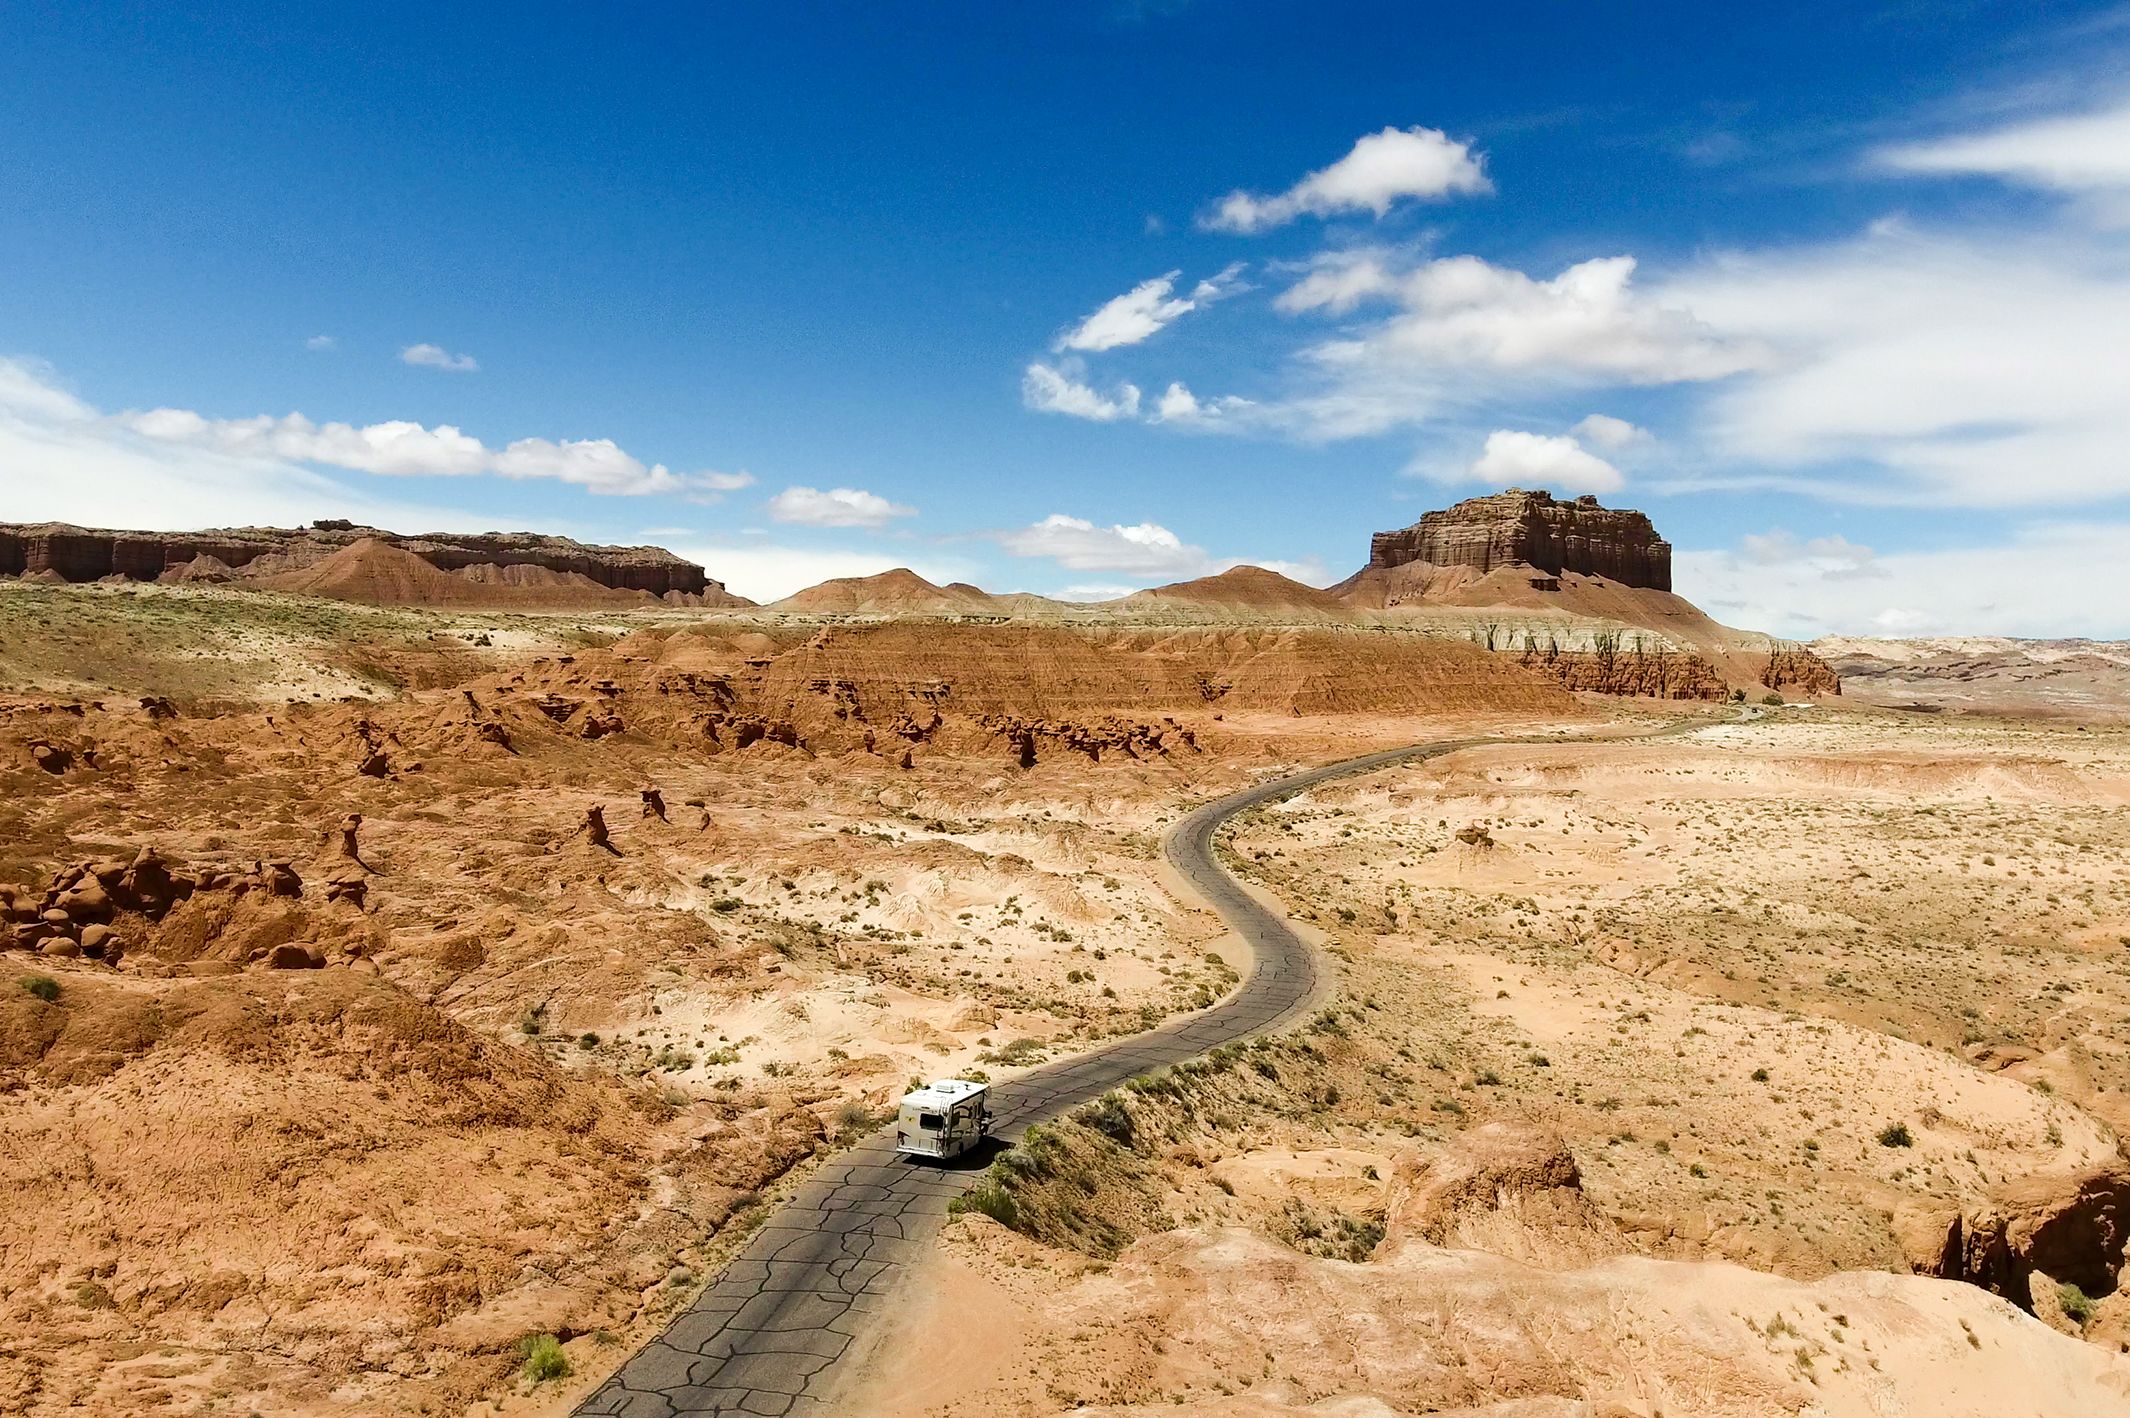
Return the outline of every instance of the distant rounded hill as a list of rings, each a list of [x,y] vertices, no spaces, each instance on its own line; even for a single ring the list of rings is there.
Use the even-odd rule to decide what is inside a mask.
[[[1230,615],[1247,619],[1307,622],[1343,622],[1357,619],[1352,608],[1329,594],[1262,567],[1242,564],[1219,574],[1147,589],[1106,604],[1110,607],[1126,612],[1194,612],[1204,615]]]
[[[870,615],[875,616],[969,614],[993,616],[1007,614],[1000,601],[977,587],[959,582],[940,587],[908,568],[898,568],[868,576],[831,579],[806,588],[769,606],[771,610],[808,615]]]

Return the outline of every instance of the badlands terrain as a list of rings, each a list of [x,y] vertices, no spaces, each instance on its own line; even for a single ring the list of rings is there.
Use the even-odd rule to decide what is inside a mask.
[[[355,529],[170,538],[14,528],[18,576],[0,589],[0,1177],[16,1223],[0,1231],[0,1411],[36,1413],[562,1414],[685,1306],[784,1195],[923,1076],[1007,1076],[1217,1001],[1250,964],[1160,863],[1160,834],[1197,803],[1296,768],[1396,745],[1481,733],[1515,740],[1338,782],[1251,813],[1223,837],[1230,867],[1322,944],[1337,982],[1307,1026],[1139,1081],[1001,1155],[845,1381],[840,1412],[913,1415],[1184,1412],[1216,1414],[2100,1413],[2130,1405],[2130,1298],[2119,1294],[2130,1183],[2118,1142],[2130,1079],[2130,728],[2069,700],[2018,714],[1858,702],[1819,655],[1712,623],[1669,591],[1669,550],[1639,516],[1514,493],[1378,538],[1368,568],[1326,593],[1251,568],[1089,609],[885,574],[752,608],[676,558],[499,538],[464,547]]]

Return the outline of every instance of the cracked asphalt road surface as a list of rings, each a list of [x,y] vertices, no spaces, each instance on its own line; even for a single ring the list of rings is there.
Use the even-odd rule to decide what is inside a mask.
[[[790,1415],[831,1412],[830,1389],[837,1366],[868,1326],[878,1321],[909,1266],[922,1256],[946,1217],[948,1204],[981,1173],[896,1159],[890,1127],[827,1163],[772,1215],[720,1277],[661,1334],[593,1392],[576,1414],[649,1418],[702,1414]],[[1327,780],[1504,740],[1470,737],[1384,751],[1296,773],[1206,804],[1186,816],[1163,838],[1166,860],[1253,950],[1254,966],[1242,987],[1216,1007],[1035,1070],[991,1089],[995,1135],[1007,1142],[1138,1075],[1290,1023],[1317,1002],[1321,980],[1317,952],[1218,865],[1212,843],[1219,826],[1241,811],[1307,790]]]

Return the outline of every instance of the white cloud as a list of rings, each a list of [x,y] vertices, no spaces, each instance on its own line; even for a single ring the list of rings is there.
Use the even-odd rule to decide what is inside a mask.
[[[2120,333],[2130,327],[2130,251],[2117,236],[2073,226],[2037,231],[1921,232],[1899,222],[1882,222],[1859,238],[1768,253],[1719,256],[1667,283],[1663,291],[1733,337],[1758,341],[1777,353],[1766,368],[1715,393],[1699,416],[1709,461],[1821,495],[1856,501],[2008,506],[2116,499],[2130,492],[2130,353]]]
[[[1872,548],[1855,543],[1836,533],[1802,540],[1783,528],[1763,534],[1748,534],[1741,539],[1740,553],[1747,561],[1764,566],[1810,565],[1827,574],[1865,572],[1876,556]]]
[[[1288,314],[1319,310],[1332,314],[1345,314],[1366,300],[1382,297],[1397,290],[1397,279],[1390,267],[1391,256],[1381,250],[1365,249],[1322,252],[1308,262],[1308,275],[1275,298],[1274,307]]]
[[[1800,555],[1768,560],[1769,541],[1749,538],[1739,551],[1687,551],[1674,554],[1675,585],[1680,593],[1724,622],[1802,640],[1825,634],[1876,635],[1980,635],[2130,637],[2130,600],[2095,592],[2097,569],[2130,563],[2130,522],[2040,523],[2019,526],[2004,544],[1874,554],[1836,537],[1795,543]]]
[[[1056,368],[1038,361],[1030,364],[1024,372],[1022,391],[1024,405],[1033,410],[1104,422],[1136,417],[1140,408],[1141,390],[1129,383],[1120,383],[1113,394],[1104,395],[1066,369]]]
[[[1179,270],[1146,281],[1105,303],[1055,342],[1055,351],[1100,352],[1143,342],[1182,315],[1240,290],[1240,276],[1245,264],[1236,261],[1215,275],[1197,282],[1187,297],[1173,294]]]
[[[1156,402],[1150,421],[1192,428],[1214,430],[1234,428],[1246,422],[1257,406],[1249,400],[1231,394],[1200,401],[1185,384],[1173,381]]]
[[[674,472],[663,465],[643,463],[607,439],[570,440],[522,439],[495,450],[456,427],[395,420],[360,426],[339,422],[317,423],[301,414],[213,420],[189,409],[163,408],[103,415],[57,386],[48,371],[27,361],[0,359],[0,409],[21,429],[71,429],[70,441],[78,450],[101,444],[133,451],[182,448],[213,455],[224,462],[151,454],[149,461],[165,468],[193,467],[219,474],[227,465],[255,464],[262,478],[294,477],[296,467],[316,466],[379,477],[494,477],[559,481],[602,495],[677,495],[705,501],[753,481],[746,473]],[[98,488],[81,489],[84,500],[95,498]]]
[[[331,351],[337,347],[337,341],[335,337],[325,334],[318,334],[310,337],[305,341],[305,348],[312,351]]]
[[[85,422],[96,418],[95,409],[60,386],[54,371],[40,360],[0,357],[0,414],[11,414],[18,418],[57,423]]]
[[[316,424],[300,414],[212,420],[190,410],[160,408],[141,412],[129,411],[115,416],[118,423],[150,439],[216,449],[232,455],[322,464],[382,476],[468,476],[490,470],[491,454],[480,441],[447,424],[430,428],[408,421],[388,421],[361,427],[340,423]]]
[[[1122,598],[1144,587],[1123,583],[1079,583],[1062,587],[1055,594],[1058,599],[1075,602],[1095,602]]]
[[[1579,493],[1616,491],[1626,483],[1618,468],[1582,448],[1575,438],[1499,429],[1488,436],[1481,456],[1466,469],[1468,478],[1499,487],[1519,487]]]
[[[46,368],[32,361],[0,359],[0,469],[4,469],[9,518],[162,531],[251,524],[298,525],[320,516],[344,517],[374,525],[424,530],[481,531],[492,521],[440,507],[373,496],[305,465],[270,457],[231,454],[212,447],[145,437],[59,388]]]
[[[1312,584],[1323,585],[1327,577],[1319,563],[1213,556],[1199,546],[1186,543],[1171,530],[1154,522],[1103,525],[1065,514],[1053,514],[1030,526],[992,534],[994,540],[1013,556],[1048,559],[1071,571],[1105,573],[1133,579],[1132,585],[1076,586],[1069,594],[1096,592],[1119,595],[1142,586],[1212,575],[1248,562]]]
[[[1570,430],[1571,434],[1583,442],[1611,451],[1616,451],[1653,440],[1653,435],[1646,430],[1628,421],[1600,413],[1593,413],[1578,421]]]
[[[1459,194],[1484,194],[1492,190],[1481,158],[1467,145],[1434,128],[1416,127],[1401,129],[1389,127],[1359,139],[1347,156],[1307,176],[1285,192],[1269,197],[1233,191],[1199,221],[1207,229],[1248,234],[1284,224],[1304,214],[1322,217],[1366,211],[1380,218],[1402,199],[1440,199]]]
[[[1880,149],[1874,156],[1879,166],[1901,173],[1938,176],[1975,175],[1990,176],[2025,185],[2073,193],[2130,191],[2130,99],[2109,107],[2077,114],[2050,116],[1974,133],[1960,134]]]
[[[1545,281],[1466,255],[1428,261],[1410,273],[1395,287],[1400,311],[1361,337],[1320,346],[1317,357],[1331,365],[1365,362],[1409,363],[1436,369],[1477,366],[1482,369],[1632,384],[1658,384],[1719,379],[1765,363],[1766,353],[1750,342],[1725,336],[1682,306],[1645,296],[1632,287],[1636,258],[1623,256],[1586,260]]]
[[[766,505],[772,519],[782,523],[824,527],[857,528],[878,528],[897,518],[916,515],[916,508],[899,505],[866,490],[840,487],[824,491],[805,486],[792,486],[775,495]]]
[[[402,349],[400,358],[404,363],[415,366],[430,367],[453,372],[473,372],[479,370],[478,362],[470,354],[452,354],[436,344],[419,343]]]
[[[1000,544],[1014,556],[1048,558],[1071,570],[1121,573],[1175,579],[1206,574],[1212,560],[1202,548],[1186,544],[1168,528],[1153,523],[1101,526],[1087,520],[1063,514],[1053,514],[1030,526],[996,535]]]
[[[1683,300],[1643,292],[1634,284],[1635,258],[1622,256],[1586,260],[1544,280],[1467,255],[1415,260],[1417,249],[1326,253],[1273,303],[1287,313],[1349,314],[1370,306],[1388,306],[1389,313],[1356,323],[1299,351],[1299,369],[1285,397],[1263,401],[1256,423],[1312,440],[1369,436],[1435,419],[1446,410],[1479,408],[1503,398],[1553,390],[1718,381],[1765,365],[1772,356],[1762,343],[1718,329]]]
[[[490,469],[499,476],[517,479],[551,479],[583,487],[592,493],[607,495],[676,495],[708,500],[752,482],[751,475],[713,472],[674,473],[661,464],[646,465],[607,439],[563,440],[528,438],[514,441],[490,459]]]

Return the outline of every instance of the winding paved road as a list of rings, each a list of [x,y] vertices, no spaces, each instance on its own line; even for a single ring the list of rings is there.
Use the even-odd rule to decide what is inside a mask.
[[[632,1357],[576,1410],[578,1414],[646,1418],[701,1414],[792,1415],[822,1411],[836,1364],[885,1308],[893,1290],[942,1225],[949,1201],[970,1187],[980,1173],[899,1161],[889,1127],[823,1166],[762,1227],[720,1277],[656,1339]],[[1219,827],[1240,811],[1307,790],[1327,780],[1504,740],[1469,737],[1380,752],[1288,775],[1204,805],[1181,820],[1163,839],[1165,858],[1253,950],[1254,966],[1242,988],[1213,1008],[1038,1069],[992,1089],[994,1133],[1007,1142],[1136,1076],[1289,1023],[1314,1005],[1321,987],[1318,954],[1217,864],[1212,842]]]

